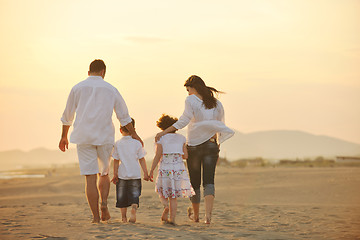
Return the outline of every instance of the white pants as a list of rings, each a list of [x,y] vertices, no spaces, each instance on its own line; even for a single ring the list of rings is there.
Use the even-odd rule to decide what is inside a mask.
[[[102,177],[109,174],[110,163],[113,148],[113,144],[98,145],[82,144],[77,144],[77,151],[81,175],[91,175],[100,173]]]

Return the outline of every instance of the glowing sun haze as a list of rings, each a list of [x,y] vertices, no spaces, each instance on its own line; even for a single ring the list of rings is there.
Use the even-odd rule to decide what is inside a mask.
[[[60,118],[64,109],[68,94],[73,85],[86,78],[89,64],[96,58],[103,59],[108,67],[105,80],[117,87],[127,103],[131,116],[135,118],[137,131],[141,137],[146,138],[158,132],[155,122],[162,113],[178,116],[182,113],[187,92],[183,86],[186,79],[193,74],[199,75],[209,85],[227,93],[219,96],[225,108],[227,125],[243,133],[267,130],[299,130],[321,135],[327,135],[360,144],[360,2],[356,0],[340,1],[327,0],[321,1],[302,0],[286,1],[275,0],[235,1],[69,1],[26,1],[0,0],[0,49],[1,55],[0,104],[1,134],[0,151],[15,149],[29,150],[37,147],[57,148],[61,130]],[[114,121],[115,127],[119,127],[118,121]]]

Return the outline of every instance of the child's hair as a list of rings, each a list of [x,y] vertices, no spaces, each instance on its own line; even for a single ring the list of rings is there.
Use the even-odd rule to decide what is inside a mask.
[[[125,126],[121,126],[120,128],[123,132],[128,133],[129,133],[129,132]],[[132,117],[131,119],[132,121],[131,122],[133,127],[135,128],[135,121]]]
[[[163,114],[156,123],[157,123],[157,126],[162,130],[164,130],[171,126],[176,122],[178,121],[178,119],[174,117],[168,116],[170,115]]]

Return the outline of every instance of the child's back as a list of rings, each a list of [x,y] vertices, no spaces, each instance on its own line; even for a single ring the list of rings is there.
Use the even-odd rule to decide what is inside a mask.
[[[115,160],[116,159],[120,160],[121,164],[119,165],[118,172],[118,177],[121,179],[141,179],[141,169],[139,163],[139,159],[143,158],[146,154],[146,153],[141,144],[138,140],[134,139],[130,136],[124,136],[115,143],[113,156]]]
[[[179,154],[183,155],[184,154],[183,147],[186,142],[186,138],[183,135],[175,133],[169,133],[160,138],[162,139],[160,139],[157,143],[162,144],[163,154]]]

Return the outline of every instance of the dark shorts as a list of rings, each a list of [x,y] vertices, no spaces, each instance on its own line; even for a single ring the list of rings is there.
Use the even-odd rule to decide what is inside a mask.
[[[125,208],[130,206],[133,204],[137,204],[139,207],[139,198],[141,194],[141,187],[142,187],[141,183],[141,179],[134,179],[126,180],[118,178],[120,179],[116,185],[116,195],[117,199],[116,206],[118,208]]]

